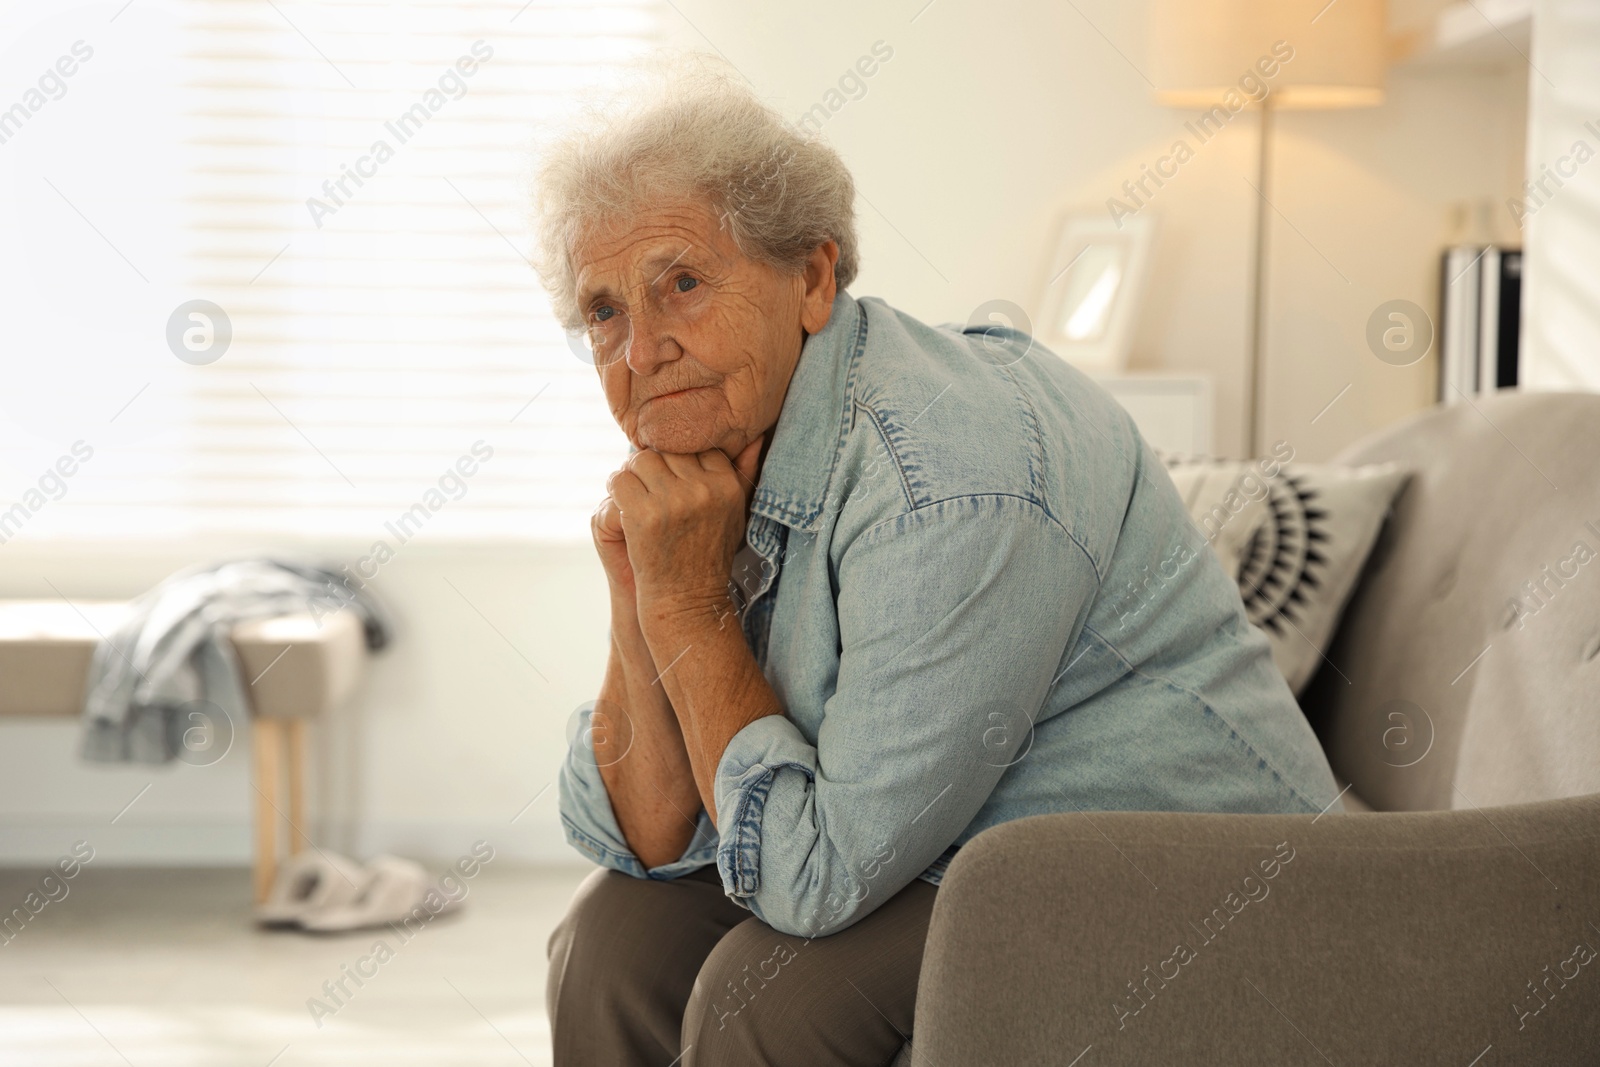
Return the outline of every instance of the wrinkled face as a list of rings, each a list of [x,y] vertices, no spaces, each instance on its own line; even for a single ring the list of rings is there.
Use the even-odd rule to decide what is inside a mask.
[[[586,233],[573,250],[578,300],[607,401],[615,420],[635,446],[673,453],[695,453],[717,448],[733,456],[776,422],[807,331],[807,275],[789,275],[745,255],[712,210],[698,203],[661,205]]]

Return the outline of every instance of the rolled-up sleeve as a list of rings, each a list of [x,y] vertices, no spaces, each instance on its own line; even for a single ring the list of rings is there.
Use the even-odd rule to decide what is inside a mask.
[[[594,752],[592,732],[585,728],[578,730],[570,745],[558,777],[559,810],[565,836],[573,847],[599,864],[638,878],[671,879],[712,864],[715,860],[718,837],[716,829],[704,811],[700,812],[695,831],[682,856],[676,861],[647,869],[628,847],[616,821]],[[595,704],[591,701],[577,709],[581,722],[587,724]]]
[[[808,937],[836,932],[865,916],[929,867],[962,834],[1024,747],[1065,650],[1083,623],[1098,587],[1097,573],[1085,550],[1041,507],[1017,497],[981,496],[934,503],[875,526],[850,544],[838,563],[839,673],[813,744],[788,716],[768,716],[749,723],[728,744],[717,767],[715,798],[722,834],[716,857],[725,891],[778,931]]]

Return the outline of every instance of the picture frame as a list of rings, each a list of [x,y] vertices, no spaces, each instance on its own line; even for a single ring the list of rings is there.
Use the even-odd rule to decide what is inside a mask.
[[[1127,368],[1133,323],[1143,295],[1157,226],[1155,215],[1146,211],[1114,221],[1100,213],[1073,212],[1063,216],[1037,308],[1035,337],[1063,359],[1091,373],[1117,373]]]

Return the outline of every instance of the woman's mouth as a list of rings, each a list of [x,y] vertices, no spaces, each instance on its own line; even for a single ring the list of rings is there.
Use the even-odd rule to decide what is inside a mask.
[[[657,400],[673,399],[682,398],[691,394],[707,389],[712,388],[711,386],[693,386],[662,394],[649,398],[646,402]]]

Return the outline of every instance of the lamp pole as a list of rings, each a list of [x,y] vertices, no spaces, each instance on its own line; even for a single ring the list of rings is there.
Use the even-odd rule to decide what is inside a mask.
[[[1255,246],[1252,267],[1252,297],[1249,368],[1246,384],[1245,399],[1249,454],[1246,458],[1258,458],[1262,453],[1262,429],[1261,398],[1263,390],[1265,362],[1264,343],[1266,320],[1266,306],[1265,302],[1268,229],[1272,97],[1270,93],[1260,103],[1256,192]]]

